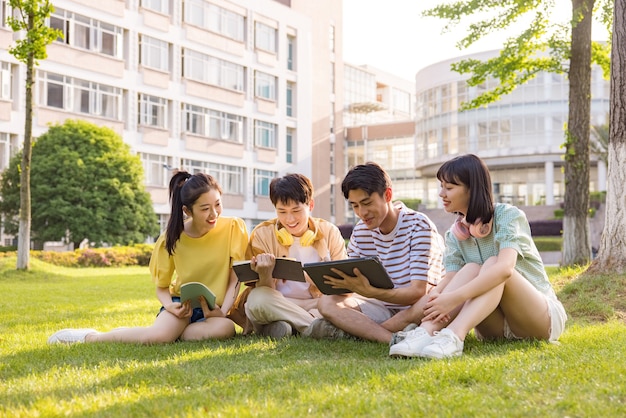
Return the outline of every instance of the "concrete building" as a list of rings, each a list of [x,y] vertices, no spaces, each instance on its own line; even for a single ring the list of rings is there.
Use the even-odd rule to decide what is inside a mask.
[[[416,184],[418,180],[415,168],[415,129],[414,114],[415,104],[414,83],[366,65],[356,66],[346,63],[344,78],[344,124],[346,128],[346,155],[348,168],[368,161],[374,161],[380,164],[388,171],[393,183],[394,197],[398,199],[418,199]],[[346,219],[353,224],[356,220],[351,209],[346,208]]]
[[[50,123],[61,123],[68,119],[81,119],[114,129],[140,157],[144,165],[146,186],[151,195],[162,230],[167,223],[169,208],[167,188],[172,168],[208,172],[216,177],[224,189],[223,200],[226,214],[244,218],[250,228],[260,221],[275,216],[268,189],[270,179],[288,172],[300,172],[311,177],[316,188],[315,214],[342,224],[346,205],[336,189],[344,169],[342,111],[342,1],[270,0],[56,0],[49,24],[65,35],[47,47],[48,56],[35,70],[33,134],[35,138],[44,133]],[[6,167],[10,158],[23,144],[25,67],[9,54],[8,49],[16,36],[3,21],[11,11],[7,0],[0,0],[0,170]],[[10,244],[13,238],[2,236],[2,244]]]
[[[450,64],[462,58],[455,58],[430,65],[416,74],[416,94],[417,102],[415,123],[416,169],[421,180],[416,184],[417,194],[428,207],[440,207],[439,183],[435,176],[437,170],[443,162],[459,154],[474,153],[484,159],[490,169],[496,200],[521,206],[534,205],[553,205],[562,202],[564,192],[563,159],[564,127],[567,122],[568,108],[568,81],[565,75],[541,73],[534,79],[487,107],[464,111],[460,111],[461,104],[496,85],[494,80],[476,87],[467,87],[466,77],[450,70]],[[609,81],[603,78],[601,69],[597,66],[592,69],[591,125],[602,125],[608,123],[609,101]],[[590,191],[602,191],[606,189],[606,166],[595,154],[591,156]],[[499,51],[490,51],[462,57],[483,60],[495,56]]]

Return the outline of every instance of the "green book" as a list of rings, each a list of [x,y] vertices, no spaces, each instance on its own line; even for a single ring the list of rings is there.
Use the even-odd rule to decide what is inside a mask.
[[[207,286],[202,283],[198,282],[189,282],[181,285],[180,289],[180,293],[181,303],[190,300],[192,308],[201,308],[200,301],[198,300],[199,296],[203,296],[206,300],[208,305],[211,310],[215,308],[216,300],[216,296]]]

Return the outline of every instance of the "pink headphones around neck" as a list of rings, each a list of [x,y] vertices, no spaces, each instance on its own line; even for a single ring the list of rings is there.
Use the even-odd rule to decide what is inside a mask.
[[[484,224],[478,218],[475,223],[468,225],[465,219],[465,217],[459,216],[457,220],[451,228],[451,231],[456,238],[460,241],[466,240],[471,236],[477,238],[483,238],[490,234],[491,230],[491,222]]]

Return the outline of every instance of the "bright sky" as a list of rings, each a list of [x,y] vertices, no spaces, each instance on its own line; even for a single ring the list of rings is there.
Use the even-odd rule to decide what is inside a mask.
[[[467,50],[460,51],[455,45],[465,34],[464,28],[458,27],[451,33],[441,34],[446,21],[438,19],[421,17],[421,11],[451,0],[343,0],[343,20],[344,61],[354,65],[367,64],[403,78],[413,81],[416,73],[422,68],[440,61],[472,53],[500,48],[507,35],[501,33],[480,41]],[[571,15],[571,0],[555,0],[559,5],[559,13],[566,21]],[[605,39],[604,32],[597,31],[593,34],[600,32],[600,36]]]

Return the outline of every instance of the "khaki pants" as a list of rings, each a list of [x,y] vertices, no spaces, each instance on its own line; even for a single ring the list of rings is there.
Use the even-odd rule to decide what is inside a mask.
[[[262,325],[277,321],[286,321],[295,329],[301,333],[312,323],[314,319],[321,317],[317,309],[317,303],[318,299],[313,298],[309,299],[301,299],[287,298],[280,292],[274,289],[264,286],[260,286],[251,290],[245,303],[245,312],[255,331],[259,331]]]

